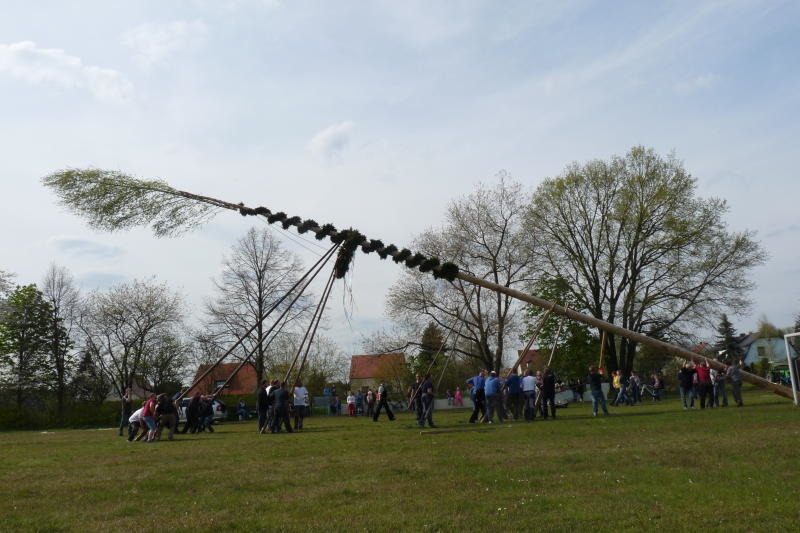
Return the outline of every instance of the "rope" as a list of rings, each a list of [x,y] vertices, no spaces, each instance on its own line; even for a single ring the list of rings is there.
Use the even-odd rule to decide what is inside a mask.
[[[323,268],[326,263],[322,263],[297,294],[290,304],[286,308],[275,322],[258,340],[258,341],[251,350],[222,385],[215,391],[214,396],[218,396],[221,392],[244,365],[248,362],[259,346],[263,341],[287,315],[293,306]],[[273,341],[270,338],[270,343]],[[328,259],[333,255],[331,254]]]
[[[313,315],[295,356],[290,367],[286,373],[283,381],[286,382],[289,378],[305,345],[307,339],[317,319],[318,315],[322,315],[320,309],[322,308],[323,300],[327,300],[326,296],[329,292],[334,279],[333,270],[326,284],[322,295]]]
[[[310,348],[312,344],[323,313],[332,289],[333,283],[335,279],[335,270],[334,270],[329,281],[327,288],[327,292],[324,293],[321,299],[321,304],[319,307],[320,312],[317,316],[317,319],[306,346],[306,350],[301,361],[295,381],[299,380],[305,365]]]
[[[324,256],[319,259],[279,300],[260,317],[258,321],[233,344],[219,359],[197,378],[194,381],[188,388],[181,392],[176,401],[180,401],[190,391],[206,378],[211,372],[221,364],[223,360],[235,350],[256,328],[263,321],[291,294],[296,290],[316,268],[316,271],[306,284],[303,289],[304,290],[316,276],[324,265],[332,256],[338,245],[333,245]],[[299,296],[298,294],[284,313],[286,313],[296,301]],[[255,350],[255,348],[245,359],[249,358]],[[273,330],[276,325],[273,325],[269,332]],[[259,339],[259,344],[260,342],[264,339]]]

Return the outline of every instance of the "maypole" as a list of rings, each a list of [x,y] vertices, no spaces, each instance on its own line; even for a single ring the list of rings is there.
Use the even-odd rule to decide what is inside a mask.
[[[96,169],[66,169],[43,177],[43,183],[55,191],[62,204],[87,219],[92,227],[108,231],[116,231],[137,226],[150,226],[157,236],[177,235],[207,222],[221,209],[237,211],[243,216],[263,216],[269,224],[280,223],[284,229],[294,226],[299,233],[312,232],[317,240],[328,238],[335,244],[342,244],[335,265],[337,279],[345,275],[354,254],[359,247],[366,254],[376,252],[382,260],[391,257],[393,261],[450,282],[459,279],[537,306],[562,316],[664,351],[687,361],[695,361],[698,355],[690,351],[548,301],[461,271],[457,265],[389,244],[385,246],[382,241],[368,238],[355,229],[338,230],[331,224],[319,225],[316,221],[273,211],[263,206],[253,208],[176,189],[159,180],[141,180],[121,172]],[[792,390],[742,370],[742,380],[789,399],[793,399]],[[725,366],[714,360],[709,360],[710,366],[720,372]]]

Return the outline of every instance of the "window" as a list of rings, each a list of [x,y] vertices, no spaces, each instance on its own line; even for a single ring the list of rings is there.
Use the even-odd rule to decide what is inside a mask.
[[[758,346],[757,348],[757,352],[759,357],[766,357],[766,352],[765,347],[761,346]]]

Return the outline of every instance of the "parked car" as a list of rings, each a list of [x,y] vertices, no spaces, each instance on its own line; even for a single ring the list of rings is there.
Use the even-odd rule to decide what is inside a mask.
[[[226,417],[227,408],[223,402],[217,399],[213,401],[212,407],[213,411],[213,417],[215,422],[223,421]],[[185,412],[191,398],[182,398],[179,409],[179,422],[184,423],[186,420],[186,416]]]

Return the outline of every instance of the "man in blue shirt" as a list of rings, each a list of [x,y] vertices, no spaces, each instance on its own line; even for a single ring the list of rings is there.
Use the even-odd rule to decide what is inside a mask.
[[[517,420],[521,415],[521,379],[517,373],[516,369],[512,369],[511,373],[506,380],[505,387],[508,392],[507,403],[514,420]]]
[[[486,372],[482,371],[478,375],[466,380],[467,384],[471,385],[471,394],[473,402],[473,411],[469,420],[470,423],[475,423],[479,416],[485,416],[485,393],[484,389]]]
[[[501,422],[504,420],[504,416],[500,402],[501,383],[498,379],[495,371],[491,371],[489,379],[486,379],[484,387],[485,391],[487,417],[487,422],[492,425],[493,421],[493,416],[496,411]]]

